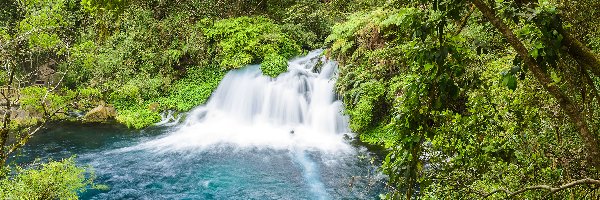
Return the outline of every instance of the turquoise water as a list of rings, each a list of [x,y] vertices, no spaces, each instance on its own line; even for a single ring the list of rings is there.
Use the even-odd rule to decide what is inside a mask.
[[[354,147],[354,153],[349,153],[329,155],[318,151],[307,151],[292,152],[288,150],[274,150],[267,148],[239,148],[232,146],[222,145],[203,150],[160,151],[155,149],[137,149],[132,147],[171,134],[173,128],[152,128],[140,131],[131,131],[119,126],[103,125],[57,124],[33,138],[23,150],[16,161],[22,163],[27,163],[38,157],[44,159],[60,159],[75,154],[79,165],[89,165],[93,167],[98,177],[95,183],[106,184],[111,188],[107,191],[89,190],[81,194],[81,199],[375,199],[381,193],[385,192],[380,181],[384,178],[376,172],[376,167],[370,164],[370,153],[361,147]]]

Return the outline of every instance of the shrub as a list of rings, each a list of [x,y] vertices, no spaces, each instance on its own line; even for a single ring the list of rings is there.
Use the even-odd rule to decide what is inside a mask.
[[[161,98],[159,101],[163,109],[174,109],[180,111],[187,111],[206,102],[214,90],[217,88],[220,81],[224,75],[224,71],[215,66],[208,66],[206,67],[189,67],[186,77],[185,77],[175,82],[170,91],[167,97]]]
[[[13,174],[0,179],[0,199],[77,199],[79,192],[85,191],[86,187],[92,184],[93,178],[86,178],[84,174],[85,168],[75,166],[74,157],[60,161],[52,161],[33,168],[28,169],[16,168]]]
[[[275,53],[287,59],[299,54],[301,50],[299,45],[283,32],[280,26],[275,24],[269,19],[262,17],[237,17],[218,21],[210,28],[205,30],[207,38],[218,43],[217,59],[221,67],[225,69],[233,69],[241,67],[248,64],[259,63],[269,55]]]
[[[261,70],[263,74],[272,77],[276,77],[280,74],[286,72],[288,68],[288,63],[286,58],[282,56],[275,54],[271,54],[266,57],[260,67]]]
[[[161,117],[159,113],[148,108],[139,106],[140,107],[136,107],[128,108],[125,110],[119,110],[116,118],[118,122],[123,124],[130,128],[140,129],[151,125],[160,121]]]

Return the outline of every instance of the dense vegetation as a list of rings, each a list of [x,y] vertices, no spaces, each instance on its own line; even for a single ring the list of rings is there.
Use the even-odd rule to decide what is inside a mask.
[[[337,91],[343,98],[351,127],[361,141],[382,147],[387,155],[382,161],[382,171],[389,176],[390,193],[381,196],[388,199],[500,199],[507,198],[530,199],[598,199],[600,152],[598,137],[600,133],[600,21],[600,3],[594,0],[569,1],[559,0],[437,0],[433,1],[415,0],[327,0],[208,0],[204,1],[66,0],[9,0],[0,2],[0,84],[4,85],[2,106],[5,114],[15,109],[26,111],[25,117],[3,116],[0,150],[0,186],[16,185],[11,193],[2,193],[19,197],[39,188],[27,187],[58,188],[50,197],[69,198],[91,183],[70,160],[49,163],[40,168],[22,169],[7,166],[4,162],[48,121],[71,119],[70,113],[89,111],[99,105],[109,104],[116,109],[116,120],[132,128],[144,128],[160,120],[160,113],[165,110],[187,111],[206,101],[227,70],[238,68],[248,64],[260,64],[263,74],[274,77],[286,70],[287,60],[311,49],[327,47],[327,56],[341,63]],[[51,173],[59,168],[70,169],[60,173]]]
[[[461,0],[409,1],[384,2],[367,10],[351,14],[345,21],[334,26],[327,40],[331,46],[330,55],[342,63],[338,91],[343,95],[347,110],[351,118],[351,128],[359,133],[362,141],[383,146],[388,152],[381,169],[390,176],[390,183],[395,189],[385,198],[464,199],[499,198],[536,199],[597,199],[599,157],[598,158],[599,105],[598,90],[600,78],[596,43],[599,37],[597,20],[582,20],[582,12],[598,17],[598,13],[594,11],[600,4],[594,1],[502,1]]]
[[[287,70],[287,60],[308,50],[321,47],[329,26],[312,13],[321,4],[317,1],[182,1],[173,2],[158,0],[153,1],[39,0],[9,0],[0,2],[0,81],[2,85],[2,131],[0,135],[0,177],[2,189],[0,198],[23,198],[38,197],[44,199],[73,198],[84,188],[90,186],[90,177],[83,176],[84,168],[76,168],[72,160],[46,163],[40,169],[34,166],[24,169],[12,166],[6,161],[48,122],[59,120],[76,120],[77,113],[108,107],[116,110],[115,120],[132,128],[144,128],[161,120],[160,113],[166,110],[187,111],[205,102],[227,71],[250,64],[260,64],[264,74],[274,77]],[[113,117],[110,112],[100,116]],[[58,173],[54,171],[64,169]]]

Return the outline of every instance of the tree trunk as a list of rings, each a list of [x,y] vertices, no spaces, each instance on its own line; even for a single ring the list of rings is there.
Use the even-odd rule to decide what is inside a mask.
[[[595,167],[600,168],[600,151],[598,147],[598,141],[595,135],[590,130],[587,124],[585,117],[581,115],[579,107],[570,100],[567,95],[560,90],[557,86],[553,84],[550,78],[529,54],[528,50],[507,25],[500,18],[496,17],[493,10],[488,7],[482,0],[471,0],[482,13],[484,17],[488,19],[502,34],[516,51],[519,55],[529,67],[534,76],[543,87],[547,91],[558,101],[559,105],[571,120],[577,129],[581,138],[584,142],[585,148],[588,152],[587,156],[590,163]]]
[[[10,127],[9,127],[11,120],[11,107],[12,107],[10,98],[11,90],[11,86],[13,82],[14,78],[14,71],[8,66],[9,75],[9,79],[7,83],[7,92],[3,96],[6,103],[5,111],[4,116],[2,123],[2,127],[0,127],[0,167],[4,166],[9,155],[9,151],[10,147],[7,145],[9,138],[9,133]]]

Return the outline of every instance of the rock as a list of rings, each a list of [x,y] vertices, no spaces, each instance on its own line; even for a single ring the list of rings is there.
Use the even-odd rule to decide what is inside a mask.
[[[160,104],[156,102],[149,104],[148,109],[152,111],[156,111],[154,112],[158,111]]]
[[[104,122],[116,116],[116,109],[109,105],[100,104],[98,106],[86,113],[83,119],[87,122]]]

